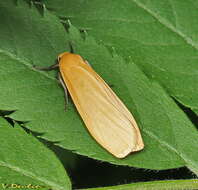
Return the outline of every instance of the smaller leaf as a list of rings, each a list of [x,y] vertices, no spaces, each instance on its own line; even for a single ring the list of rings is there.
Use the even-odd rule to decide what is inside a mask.
[[[198,186],[198,180],[196,179],[192,179],[188,180],[172,180],[160,181],[144,182],[128,184],[114,186],[108,187],[91,188],[85,189],[80,189],[83,190],[160,190],[182,190],[186,189],[197,190]]]
[[[65,170],[60,162],[56,157],[53,152],[48,149],[41,143],[32,136],[27,134],[17,123],[14,128],[6,121],[2,118],[0,118],[0,137],[1,141],[0,146],[0,181],[5,188],[5,185],[11,186],[13,184],[20,186],[24,185],[23,186],[31,184],[32,186],[36,188],[36,186],[45,187],[46,189],[53,188],[53,190],[66,190],[71,189],[71,186],[69,178],[66,173]]]

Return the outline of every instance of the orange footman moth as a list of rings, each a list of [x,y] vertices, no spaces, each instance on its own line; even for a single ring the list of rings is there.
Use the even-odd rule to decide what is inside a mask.
[[[58,56],[58,65],[51,66],[50,69],[54,68],[58,66],[60,71],[59,78],[65,90],[68,89],[70,95],[76,107],[88,130],[95,140],[103,147],[117,158],[122,158],[126,157],[129,153],[141,150],[144,146],[140,132],[138,127],[134,118],[122,102],[112,90],[106,83],[92,68],[87,62],[83,60],[81,56],[73,53],[64,52]]]

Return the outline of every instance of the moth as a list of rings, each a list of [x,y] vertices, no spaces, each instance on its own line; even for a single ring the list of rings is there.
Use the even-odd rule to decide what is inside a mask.
[[[58,64],[50,67],[53,68],[58,66],[60,72],[59,77],[60,81],[64,88],[67,93],[67,89],[84,123],[92,137],[104,148],[113,155],[118,158],[123,158],[132,152],[139,151],[144,148],[144,144],[141,135],[140,131],[135,120],[133,116],[127,108],[123,103],[108,85],[93,69],[81,56],[73,53],[64,52],[58,56]]]

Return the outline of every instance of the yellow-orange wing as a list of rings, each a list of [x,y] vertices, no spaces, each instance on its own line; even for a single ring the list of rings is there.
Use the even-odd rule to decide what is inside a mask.
[[[95,138],[96,141],[108,151],[115,156],[119,158],[122,158],[132,152],[141,150],[144,146],[140,132],[135,120],[132,115],[121,101],[111,89],[105,82],[79,55],[68,53],[64,53],[59,56],[59,66],[62,78],[71,96],[74,103],[86,126],[91,135]]]

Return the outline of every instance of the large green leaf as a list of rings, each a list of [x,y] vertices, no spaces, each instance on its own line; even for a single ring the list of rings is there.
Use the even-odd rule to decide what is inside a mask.
[[[97,45],[93,39],[88,37],[85,41],[78,37],[77,31],[71,27],[70,32],[71,40],[73,43],[74,50],[88,59],[89,63],[93,63],[95,69],[109,84],[113,85],[113,89],[122,99],[135,116],[140,126],[142,126],[143,138],[146,145],[145,149],[141,152],[130,156],[123,160],[118,161],[114,159],[109,161],[123,164],[127,163],[127,164],[136,166],[156,169],[158,168],[162,169],[186,165],[197,173],[198,159],[198,154],[195,150],[197,149],[198,134],[196,129],[183,112],[168,95],[164,89],[159,84],[152,80],[149,80],[139,69],[133,62],[127,63],[121,58],[115,54],[113,58],[102,45]]]
[[[185,165],[198,174],[198,156],[196,150],[198,142],[198,136],[197,131],[193,125],[186,116],[169,96],[160,84],[150,79],[131,61],[126,61],[114,53],[113,57],[105,47],[96,43],[93,38],[87,36],[86,40],[82,40],[79,32],[70,26],[69,34],[65,32],[62,26],[55,17],[46,10],[44,10],[44,16],[40,15],[34,7],[29,7],[22,1],[18,1],[18,6],[10,2],[0,2],[1,11],[0,11],[2,22],[0,23],[2,30],[0,30],[0,49],[0,109],[7,110],[17,110],[9,116],[16,120],[29,121],[26,125],[29,129],[41,133],[42,138],[57,142],[56,144],[62,147],[86,156],[120,165],[126,165],[154,169],[163,169],[179,167]],[[69,37],[72,42],[75,52],[81,53],[83,57],[88,60],[95,70],[108,82],[134,115],[141,129],[145,144],[145,149],[138,153],[133,154],[122,160],[115,158],[98,145],[90,136],[75,109],[71,100],[67,107],[67,112],[64,111],[64,94],[57,81],[52,75],[33,69],[32,65],[52,65],[58,53],[68,50],[66,42]],[[46,28],[46,32],[42,32],[42,28]],[[46,37],[48,31],[50,38]],[[22,46],[26,43],[26,49]]]
[[[25,189],[21,187],[24,186],[33,185],[28,187],[33,189],[37,188],[47,189],[52,188],[55,190],[67,190],[71,189],[71,185],[68,177],[63,166],[54,154],[54,153],[33,137],[25,132],[21,127],[16,124],[14,128],[4,119],[0,117],[0,137],[1,141],[0,146],[0,175],[1,189],[5,189],[12,186],[16,188],[16,185],[18,185],[18,189]]]
[[[27,62],[28,64],[25,66],[34,65],[47,65],[52,64],[52,59],[54,62],[58,54],[68,48],[67,41],[67,36],[62,25],[58,21],[56,17],[49,14],[46,10],[42,16],[33,5],[31,9],[28,4],[21,0],[18,0],[16,4],[13,3],[16,1],[10,0],[5,2],[4,1],[0,2],[0,15],[1,19],[0,26],[0,38],[1,42],[0,44],[1,52],[5,52],[10,53],[11,56],[16,56],[17,60],[23,61],[24,66]]]
[[[197,91],[198,87],[198,14],[198,5],[197,1],[189,0],[173,0],[169,1],[163,0],[115,0],[91,0],[93,1],[85,0],[76,1],[70,0],[59,0],[55,1],[45,1],[47,7],[61,17],[69,18],[73,24],[82,30],[87,30],[89,34],[95,37],[98,41],[102,41],[106,46],[115,47],[118,53],[123,55],[125,59],[132,59],[149,77],[154,79],[164,86],[170,95],[174,97],[180,102],[194,111],[198,114],[198,95]]]

